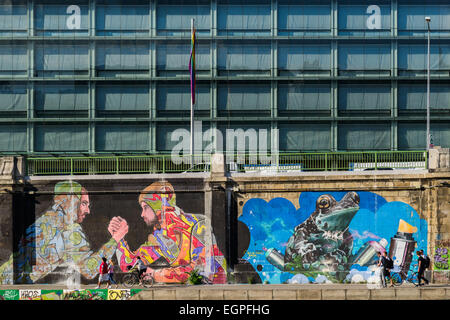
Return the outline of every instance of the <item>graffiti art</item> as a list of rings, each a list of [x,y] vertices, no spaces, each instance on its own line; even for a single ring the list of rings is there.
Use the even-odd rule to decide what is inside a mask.
[[[247,261],[252,265],[263,283],[306,283],[369,282],[374,281],[374,273],[377,260],[377,252],[386,251],[394,261],[394,271],[407,272],[414,264],[413,250],[427,250],[427,222],[419,217],[415,209],[406,203],[396,201],[388,203],[383,197],[371,192],[302,192],[299,197],[299,208],[286,198],[277,198],[267,201],[257,198],[250,199],[245,204],[239,220],[247,226],[250,234],[250,243],[243,257]]]
[[[226,283],[226,263],[224,257],[215,240],[210,221],[202,214],[189,214],[177,205],[175,188],[168,182],[154,182],[146,187],[139,187],[142,191],[135,195],[127,195],[127,199],[115,198],[102,199],[96,203],[92,200],[87,188],[76,181],[69,180],[56,183],[52,191],[53,198],[48,200],[49,205],[25,231],[17,244],[17,249],[0,267],[0,284],[37,283],[54,283],[53,279],[57,276],[75,285],[81,281],[95,283],[103,256],[108,260],[115,259],[122,272],[127,272],[129,266],[133,265],[139,255],[148,268],[146,272],[151,274],[157,283],[185,283],[194,269],[214,283]],[[98,210],[104,211],[90,212],[93,205]]]

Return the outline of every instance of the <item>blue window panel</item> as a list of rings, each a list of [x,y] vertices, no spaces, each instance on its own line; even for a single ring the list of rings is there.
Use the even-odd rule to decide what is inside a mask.
[[[218,143],[218,151],[226,151],[232,154],[246,152],[255,155],[258,153],[259,156],[264,155],[264,151],[267,150],[267,154],[270,154],[271,150],[271,131],[270,124],[262,123],[261,122],[252,124],[244,123],[222,124],[217,125],[218,132],[220,132],[220,137],[217,139]],[[263,140],[265,134],[266,140]],[[219,143],[221,139],[223,143]]]
[[[4,43],[0,45],[0,75],[12,76],[13,75],[26,75],[27,71],[28,63],[27,46],[24,44],[10,43],[8,44]]]
[[[316,84],[294,83],[290,84],[278,84],[278,111],[296,111],[300,112],[307,111],[323,111],[330,110],[331,104],[331,88],[330,84]]]
[[[390,56],[391,51],[389,45],[381,44],[348,44],[348,45],[339,45],[338,58],[339,74],[343,75],[355,73],[359,73],[370,74],[370,73],[388,75],[390,74],[391,61]]]
[[[389,110],[391,103],[391,87],[386,85],[372,84],[343,84],[339,85],[338,95],[339,99],[339,110],[348,111],[372,111]]]
[[[354,123],[351,124],[339,124],[338,129],[338,148],[340,151],[365,150],[386,150],[390,149],[390,124]]]
[[[89,9],[87,5],[81,5],[73,3],[77,7],[73,7],[71,4],[61,5],[54,4],[36,5],[35,8],[35,31],[36,35],[53,36],[82,36],[88,34],[89,26]],[[80,19],[79,30],[77,25],[72,23],[73,17],[79,12]]]
[[[166,111],[189,111],[190,109],[191,99],[190,84],[161,84],[157,86],[156,103],[157,110]],[[202,111],[210,109],[211,101],[210,102],[211,95],[209,86],[197,84],[196,87],[196,97],[195,110],[200,110]]]
[[[13,4],[11,3],[9,4],[0,4],[0,35],[4,36],[19,35],[23,35],[27,34],[27,28],[28,24],[27,21],[27,9],[26,5]]]
[[[209,5],[165,5],[157,5],[157,33],[160,35],[181,35],[190,34],[191,26],[191,19],[195,19],[195,26],[197,34],[200,35],[209,34],[211,26],[210,7]]]
[[[102,44],[97,46],[96,55],[96,68],[102,70],[148,70],[150,66],[149,44],[140,44],[133,42],[126,42]]]
[[[148,152],[149,148],[149,129],[148,125],[96,125],[96,151],[135,151]]]
[[[0,124],[0,151],[5,152],[25,152],[27,149],[27,125],[14,125],[6,124],[8,125]]]
[[[27,105],[27,87],[25,84],[5,83],[0,83],[0,112],[22,112],[26,111]]]
[[[149,92],[149,85],[136,85],[138,84],[129,85],[125,84],[121,85],[109,84],[107,85],[97,85],[96,90],[96,109],[104,111],[148,111],[150,107]]]
[[[188,156],[190,152],[190,125],[185,123],[179,123],[177,124],[158,124],[156,130],[156,150],[162,152],[172,152],[176,149],[180,152],[179,156],[182,156],[182,151],[189,152],[183,156]],[[206,149],[211,143],[211,137],[210,124],[207,122],[201,122],[201,132],[199,128],[195,128],[200,134],[195,136],[194,147],[194,153],[197,154]]]
[[[432,34],[446,35],[450,35],[450,4],[444,4],[440,5],[427,3],[426,5],[399,5],[398,12],[398,23],[399,35],[422,35],[426,33],[428,29],[425,17],[431,17],[430,28]]]
[[[57,125],[44,124],[35,126],[35,151],[44,152],[76,152],[87,151],[89,147],[88,144],[89,141],[88,136],[88,129],[87,125]]]
[[[96,11],[96,31],[97,35],[113,36],[122,35],[148,35],[150,27],[150,11],[148,5],[130,5],[107,5],[97,6]]]
[[[398,66],[400,71],[427,71],[427,45],[418,45],[412,44],[410,45],[400,44],[398,50]],[[430,46],[430,68],[432,71],[445,70],[447,76],[449,75],[448,71],[450,70],[450,45],[446,44],[439,44],[435,43]]]
[[[351,35],[360,36],[365,35],[369,36],[378,35],[386,35],[390,34],[390,5],[383,5],[371,2],[370,5],[339,5],[338,15],[338,22],[339,34],[344,35]],[[376,5],[380,11],[379,26],[373,23],[372,19],[368,19],[379,12],[373,11],[371,7],[372,5]]]
[[[218,5],[218,31],[219,35],[253,35],[270,34],[271,24],[271,6],[266,4],[252,5],[243,4],[239,5],[229,4],[231,5]]]
[[[264,43],[258,44],[220,44],[218,47],[218,67],[219,71],[236,71],[243,74],[248,73],[257,74],[270,73],[271,63],[271,45]]]
[[[426,125],[424,121],[419,123],[398,123],[398,146],[399,150],[422,150],[426,149]],[[430,128],[431,140],[432,144],[436,146],[440,146],[444,148],[450,148],[450,122],[430,122]]]
[[[47,43],[35,45],[35,68],[39,71],[63,71],[69,73],[79,71],[88,71],[89,67],[89,49],[88,45],[83,43],[69,44],[60,44]]]
[[[279,145],[280,151],[294,152],[315,151],[328,151],[331,147],[331,128],[330,124],[310,123],[291,123],[287,124],[279,124]]]
[[[238,84],[223,84],[218,87],[218,110],[241,111],[247,111],[251,110],[256,111],[270,110],[271,104],[271,91],[270,84],[261,84],[251,83],[253,84],[245,83]]]
[[[329,75],[331,66],[331,49],[329,45],[309,45],[307,44],[303,45],[289,44],[291,45],[280,44],[278,48],[278,68],[281,75],[290,75],[306,73],[319,74],[324,74]]]
[[[278,5],[278,35],[292,35],[296,36],[303,35],[309,35],[311,36],[323,34],[330,34],[331,30],[331,7],[328,5],[296,5],[294,4],[290,5]]]
[[[58,85],[48,84],[37,84],[35,87],[35,109],[41,111],[72,111],[87,110],[89,105],[89,94],[87,85],[59,84]]]
[[[427,90],[426,83],[410,83],[404,84],[400,83],[398,87],[398,104],[399,110],[411,111],[418,110],[425,111],[427,102]],[[432,83],[430,86],[430,110],[450,111],[450,84],[446,83]]]
[[[157,46],[157,56],[156,58],[158,71],[169,71],[161,74],[162,75],[189,75],[188,69],[191,47],[189,43],[174,43],[172,44],[161,44]],[[202,71],[209,71],[211,64],[210,50],[209,45],[201,44],[197,43],[195,53],[196,70],[198,74],[202,74]]]

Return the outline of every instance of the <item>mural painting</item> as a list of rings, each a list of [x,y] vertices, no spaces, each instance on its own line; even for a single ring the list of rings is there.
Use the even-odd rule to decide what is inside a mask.
[[[275,198],[268,202],[259,198],[250,199],[245,204],[239,220],[246,226],[250,235],[250,243],[242,259],[250,263],[262,282],[267,283],[324,283],[351,282],[364,283],[377,282],[374,275],[377,259],[376,252],[387,251],[394,261],[394,271],[407,271],[417,263],[417,258],[413,253],[417,250],[427,250],[427,224],[410,205],[402,202],[387,202],[383,197],[371,192],[302,192],[299,197],[299,210],[286,198]]]
[[[93,290],[89,289],[77,290],[52,290],[30,289],[24,290],[11,289],[7,290],[0,290],[0,300],[127,300],[142,290],[139,289],[97,289]]]
[[[156,182],[139,189],[143,191],[133,195],[127,194],[125,199],[111,195],[106,199],[102,199],[96,208],[108,208],[106,212],[91,212],[92,202],[87,188],[74,181],[62,181],[55,184],[53,191],[54,196],[48,209],[31,225],[27,227],[18,245],[18,249],[0,267],[0,284],[35,283],[54,283],[49,275],[59,275],[66,278],[72,274],[77,274],[79,279],[86,283],[95,283],[102,257],[115,260],[121,271],[128,272],[128,266],[132,266],[139,256],[149,267],[147,271],[159,283],[182,283],[187,281],[190,271],[195,269],[214,283],[226,283],[226,262],[211,230],[211,223],[201,214],[188,214],[176,204],[176,192],[169,182]],[[134,203],[126,208],[125,203]],[[95,250],[91,239],[95,239]],[[135,225],[130,229],[130,221]],[[91,237],[86,233],[90,229]]]

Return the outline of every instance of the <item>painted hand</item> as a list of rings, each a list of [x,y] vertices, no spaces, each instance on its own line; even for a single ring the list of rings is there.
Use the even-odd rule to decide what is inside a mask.
[[[108,228],[108,230],[116,242],[120,242],[125,236],[128,232],[128,224],[125,219],[124,219],[120,217],[113,217],[110,222]]]

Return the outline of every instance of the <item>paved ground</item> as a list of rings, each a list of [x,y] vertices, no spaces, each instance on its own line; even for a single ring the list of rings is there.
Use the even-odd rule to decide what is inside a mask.
[[[365,284],[283,284],[278,285],[256,284],[235,284],[231,285],[156,285],[151,288],[134,287],[143,290],[131,298],[135,300],[417,300],[421,299],[428,300],[450,300],[450,284],[433,284],[417,288],[410,284],[406,284],[393,288],[380,288]],[[56,290],[68,289],[67,286],[49,285],[13,285],[9,286],[0,286],[0,289],[33,289]],[[94,289],[97,285],[83,285],[78,289]]]

